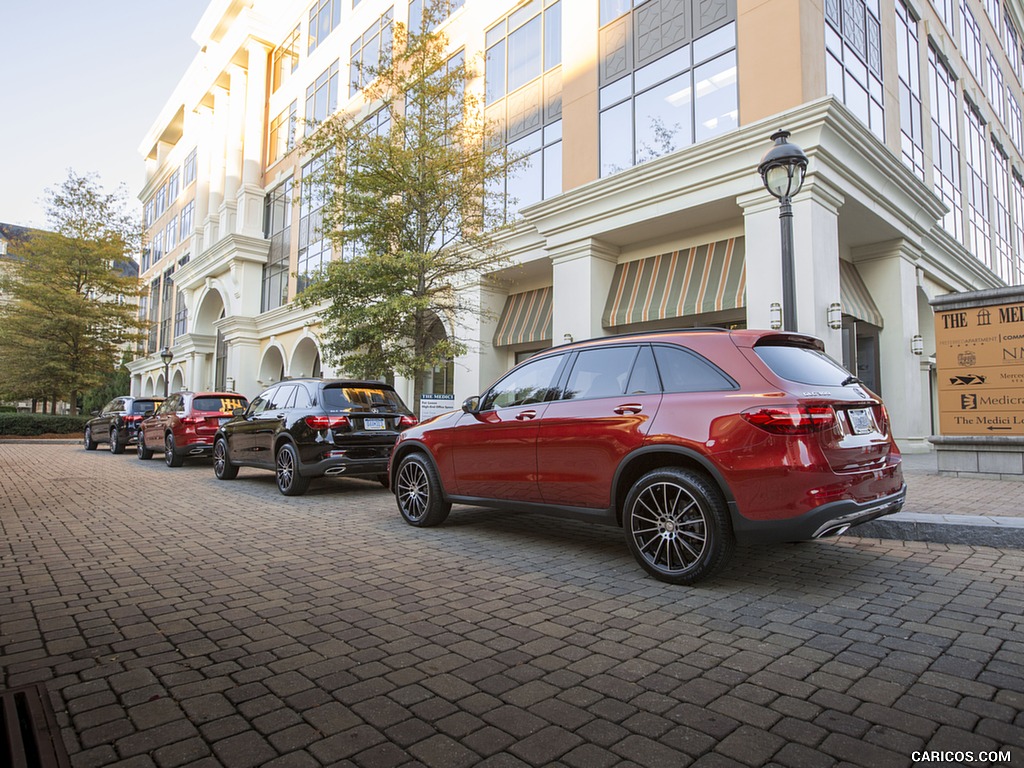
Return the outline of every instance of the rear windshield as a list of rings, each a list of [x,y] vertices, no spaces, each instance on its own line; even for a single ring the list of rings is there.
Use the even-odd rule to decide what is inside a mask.
[[[246,397],[240,396],[222,397],[218,396],[200,397],[196,397],[193,401],[193,410],[203,412],[218,412],[229,414],[236,408],[246,408],[248,404]]]
[[[406,414],[407,410],[396,392],[390,389],[369,387],[333,386],[326,386],[323,391],[323,404],[326,409],[333,410],[361,410],[375,408],[382,408]]]
[[[155,410],[161,401],[147,400],[137,400],[132,403],[132,413],[141,414],[150,411]]]
[[[795,382],[813,385],[828,386],[840,386],[847,382],[851,374],[837,362],[824,353],[814,349],[790,346],[757,346],[754,351],[775,374],[784,379]]]

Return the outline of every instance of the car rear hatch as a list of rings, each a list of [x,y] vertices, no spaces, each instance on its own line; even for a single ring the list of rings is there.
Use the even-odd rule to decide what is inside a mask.
[[[219,426],[232,418],[234,409],[247,407],[247,399],[239,395],[197,395],[192,401],[192,414],[187,423],[192,426],[197,436],[211,443]]]
[[[336,441],[356,438],[372,442],[382,441],[392,444],[399,432],[417,422],[395,391],[384,385],[378,387],[367,383],[357,384],[325,384],[323,391],[323,405],[331,421],[330,425]],[[344,417],[344,422],[338,417]]]
[[[754,345],[753,350],[772,374],[781,379],[787,393],[794,397],[787,405],[780,404],[774,413],[769,406],[759,416],[765,423],[772,422],[782,430],[791,429],[792,433],[815,434],[822,453],[832,470],[839,473],[869,470],[885,466],[898,451],[892,438],[888,415],[881,400],[838,363],[826,355],[817,341],[807,337],[780,335],[766,337]]]

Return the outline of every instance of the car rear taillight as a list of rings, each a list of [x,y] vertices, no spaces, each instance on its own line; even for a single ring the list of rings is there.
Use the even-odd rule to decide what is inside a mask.
[[[402,415],[399,421],[399,428],[406,428],[414,426],[418,423],[418,419],[413,415]]]
[[[344,416],[322,416],[312,415],[305,417],[304,421],[310,428],[319,430],[347,428],[350,423],[348,418]]]
[[[830,405],[799,405],[797,406],[778,406],[753,408],[742,412],[741,416],[748,422],[770,433],[786,435],[804,435],[828,429],[835,423],[835,413]]]
[[[204,418],[191,416],[189,417],[182,417],[180,420],[181,425],[185,427],[186,429],[190,428],[194,428],[199,425],[203,424],[205,422]]]

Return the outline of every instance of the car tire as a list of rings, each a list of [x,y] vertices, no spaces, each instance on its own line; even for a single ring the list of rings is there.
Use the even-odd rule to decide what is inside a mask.
[[[164,459],[166,466],[173,468],[182,466],[184,462],[184,457],[180,454],[176,452],[174,438],[172,433],[168,432],[165,436],[164,445]]]
[[[141,427],[137,430],[136,437],[137,458],[141,460],[148,460],[152,459],[154,452],[146,447],[144,436],[144,432]]]
[[[97,442],[92,439],[91,428],[87,426],[85,429],[84,440],[84,446],[85,450],[90,451],[95,451],[97,447]]]
[[[125,450],[125,446],[120,437],[120,430],[116,425],[112,425],[110,433],[109,445],[109,449],[112,454],[118,455],[123,454]]]
[[[403,458],[396,474],[394,490],[399,510],[403,518],[408,524],[418,527],[431,527],[443,523],[447,518],[451,509],[451,503],[445,500],[442,487],[433,464],[421,453],[412,453]]]
[[[228,453],[228,448],[226,439],[222,437],[216,440],[213,451],[213,463],[215,476],[220,480],[232,480],[238,475],[238,467],[231,462]]]
[[[310,479],[299,474],[299,459],[296,449],[289,443],[284,443],[278,450],[275,460],[275,471],[278,487],[281,493],[286,496],[298,496],[304,494],[309,486]]]
[[[718,487],[706,476],[695,471],[678,468],[665,468],[648,472],[632,486],[626,500],[623,517],[623,525],[628,547],[640,565],[655,578],[672,584],[689,585],[713,575],[725,566],[732,554],[735,542],[726,503]]]

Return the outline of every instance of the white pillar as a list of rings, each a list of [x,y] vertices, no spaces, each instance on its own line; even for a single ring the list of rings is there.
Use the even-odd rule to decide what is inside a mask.
[[[228,68],[230,83],[230,91],[228,99],[227,120],[225,135],[225,160],[223,197],[219,211],[220,216],[219,231],[221,238],[237,232],[237,196],[241,185],[243,150],[243,135],[245,124],[247,77],[246,70],[234,63]]]
[[[228,95],[226,90],[216,86],[213,90],[214,96],[214,109],[209,140],[209,160],[207,206],[207,214],[204,223],[204,250],[209,248],[220,239],[220,208],[224,199],[225,145],[228,116]]]
[[[618,261],[619,249],[596,239],[588,238],[559,246],[549,252],[553,267],[553,298],[552,343],[557,346],[565,341],[566,333],[576,341],[608,335],[602,324],[603,314]]]
[[[255,237],[263,237],[263,212],[264,192],[260,182],[263,162],[266,94],[266,77],[262,74],[267,71],[268,49],[258,41],[250,40],[246,47],[248,52],[247,83],[245,98],[242,145],[241,183],[236,200],[238,220],[237,231],[242,234]]]
[[[468,397],[482,393],[482,389],[498,378],[509,366],[508,354],[494,347],[493,340],[507,295],[505,291],[493,285],[486,279],[461,287],[459,303],[469,308],[455,322],[455,337],[467,343],[468,348],[466,353],[456,358],[454,364],[454,391],[457,405]]]
[[[931,433],[930,398],[927,366],[922,371],[922,357],[911,353],[911,338],[920,332],[917,268],[916,263],[921,251],[906,240],[896,240],[855,250],[854,254],[861,277],[883,315],[885,324],[879,336],[880,374],[881,394],[886,403],[895,436],[901,448],[910,452],[923,452],[931,449],[927,439]]]

